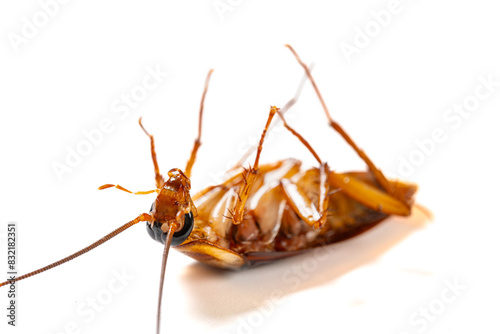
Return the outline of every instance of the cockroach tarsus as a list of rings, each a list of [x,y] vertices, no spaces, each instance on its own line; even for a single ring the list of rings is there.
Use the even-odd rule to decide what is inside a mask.
[[[200,104],[198,134],[185,169],[173,168],[168,173],[168,178],[163,177],[158,166],[153,135],[149,134],[139,118],[139,125],[150,139],[150,148],[154,167],[156,190],[133,192],[119,185],[109,184],[101,186],[100,190],[113,187],[134,194],[158,194],[149,212],[140,215],[89,246],[61,260],[10,281],[0,283],[1,286],[33,276],[71,260],[91,250],[139,222],[146,222],[148,234],[155,240],[164,244],[159,289],[157,315],[157,334],[160,330],[162,294],[166,264],[170,246],[199,261],[212,266],[229,269],[240,269],[292,256],[312,248],[330,244],[350,238],[369,229],[391,215],[408,216],[411,211],[417,186],[397,180],[389,180],[384,175],[332,117],[308,68],[291,46],[286,45],[303,68],[319,99],[330,126],[342,136],[368,166],[368,171],[339,173],[330,169],[304,137],[289,125],[280,109],[272,105],[258,145],[254,161],[248,168],[240,167],[232,170],[223,183],[203,189],[191,198],[190,176],[201,142],[204,103],[212,70],[208,73]],[[304,145],[317,161],[317,167],[301,171],[301,161],[288,159],[269,164],[259,165],[267,131],[276,114],[281,119],[285,128]]]

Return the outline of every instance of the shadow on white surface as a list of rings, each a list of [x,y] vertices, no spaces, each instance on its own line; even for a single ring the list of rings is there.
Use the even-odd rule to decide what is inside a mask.
[[[236,272],[218,270],[199,263],[195,263],[187,268],[182,278],[183,285],[188,299],[189,308],[200,318],[212,323],[216,319],[223,322],[231,320],[240,315],[265,307],[266,303],[272,302],[288,296],[294,293],[330,284],[350,271],[372,262],[413,233],[425,226],[427,219],[425,214],[417,209],[408,219],[391,217],[370,230],[354,238],[335,244],[327,246],[322,250],[321,257],[313,251],[300,255],[258,267]]]

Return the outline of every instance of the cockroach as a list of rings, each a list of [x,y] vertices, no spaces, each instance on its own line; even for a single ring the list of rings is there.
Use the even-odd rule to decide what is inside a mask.
[[[147,233],[155,240],[164,245],[158,299],[156,333],[160,332],[160,320],[165,270],[170,246],[199,261],[215,267],[237,270],[293,256],[314,248],[348,239],[373,227],[391,215],[406,216],[410,215],[417,189],[416,185],[397,180],[387,179],[337,122],[333,120],[308,67],[291,46],[286,45],[303,68],[321,103],[329,125],[342,136],[368,167],[368,171],[339,173],[330,169],[327,163],[322,160],[306,139],[288,124],[281,110],[272,105],[258,145],[253,166],[233,168],[223,183],[206,188],[191,197],[191,173],[201,142],[204,103],[212,70],[208,72],[200,105],[198,131],[190,157],[184,170],[176,168],[169,170],[166,179],[160,172],[156,157],[154,137],[146,131],[139,118],[139,124],[150,140],[150,148],[154,167],[156,190],[140,191],[133,194],[158,194],[149,211],[142,214],[85,248],[52,264],[0,284],[2,286],[39,274],[71,260],[93,249],[139,222],[146,222]],[[304,145],[317,161],[317,167],[301,171],[301,161],[288,159],[269,164],[260,165],[260,158],[267,132],[275,115],[281,118],[284,127]],[[99,190],[114,187],[127,192],[133,193],[120,185],[104,184]]]

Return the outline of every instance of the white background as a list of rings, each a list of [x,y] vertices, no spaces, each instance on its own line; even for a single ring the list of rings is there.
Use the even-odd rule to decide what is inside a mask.
[[[71,1],[61,5],[45,25],[15,48],[12,36],[22,36],[25,22],[43,18],[39,1],[3,2],[0,6],[0,144],[0,232],[2,273],[6,259],[6,223],[18,222],[18,273],[26,273],[77,251],[143,212],[147,212],[154,196],[134,196],[116,190],[96,191],[104,183],[118,183],[133,190],[148,190],[154,187],[148,140],[136,123],[141,115],[148,130],[155,135],[160,166],[164,173],[174,167],[184,168],[196,134],[198,106],[207,70],[215,69],[206,102],[203,142],[191,179],[195,192],[214,182],[261,133],[270,105],[283,106],[293,95],[303,72],[284,44],[291,43],[307,63],[315,62],[314,75],[334,116],[383,171],[392,176],[401,176],[420,185],[417,200],[436,215],[431,223],[419,209],[409,218],[392,218],[361,236],[329,248],[330,256],[317,258],[313,253],[251,270],[234,273],[209,269],[172,250],[168,261],[162,332],[257,333],[291,332],[380,333],[446,333],[499,332],[498,245],[498,162],[500,86],[463,120],[445,121],[448,108],[472,100],[481,77],[500,82],[499,9],[492,1],[402,1],[386,26],[380,28],[372,13],[390,8],[390,1],[220,1],[232,7],[220,16],[211,1]],[[5,333],[154,333],[157,291],[162,247],[147,236],[144,226],[136,226],[90,253],[70,263],[18,284],[18,327],[6,326],[7,288],[0,290],[0,332]],[[289,112],[289,119],[335,170],[364,169],[363,163],[326,124],[324,114],[308,82],[296,107]],[[111,119],[114,127],[75,168],[58,179],[53,169],[54,162],[65,163],[68,147],[74,149],[87,138],[82,133],[96,128],[103,119]],[[113,110],[113,103],[140,86],[150,67],[168,72],[162,83],[122,119]],[[292,156],[314,165],[311,155],[288,133],[275,130],[264,149],[263,163]],[[91,298],[111,297],[93,319],[78,312]],[[420,154],[416,143],[428,140],[440,128],[446,139]],[[108,292],[116,271],[132,276],[120,293]],[[412,172],[401,175],[401,160],[413,157],[418,163]],[[342,43],[354,44],[357,37],[358,53],[346,58],[341,49]],[[374,29],[365,45],[360,45],[359,29]],[[447,288],[450,283],[461,286],[455,294]],[[282,297],[271,299],[273,291]]]

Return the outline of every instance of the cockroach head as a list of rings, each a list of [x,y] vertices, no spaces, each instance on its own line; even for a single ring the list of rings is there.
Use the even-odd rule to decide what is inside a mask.
[[[171,246],[177,246],[183,243],[189,236],[193,229],[194,223],[194,218],[191,212],[189,214],[185,214],[184,219],[184,223],[183,228],[179,231],[175,232],[172,238]],[[165,244],[167,233],[162,231],[161,226],[163,225],[156,221],[151,225],[150,223],[146,224],[148,235],[153,239],[163,244]]]
[[[193,212],[196,213],[196,209],[191,199],[189,191],[191,186],[189,178],[179,169],[170,169],[168,173],[169,178],[165,182],[156,199],[153,203],[150,210],[150,214],[153,218],[153,222],[146,224],[149,235],[155,240],[164,244],[170,224],[177,224],[178,226],[174,233],[171,245],[175,246],[179,245],[187,239],[193,229],[194,223],[194,216]]]

